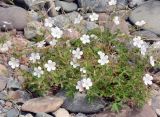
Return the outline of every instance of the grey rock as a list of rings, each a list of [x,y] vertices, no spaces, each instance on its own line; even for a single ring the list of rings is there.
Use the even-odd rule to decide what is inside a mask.
[[[27,25],[24,29],[24,35],[27,39],[31,40],[36,37],[44,34],[40,32],[42,31],[40,30],[43,30],[44,29],[38,21],[32,21],[28,23],[27,24]]]
[[[1,92],[4,88],[5,90],[5,88],[7,84],[7,78],[1,77],[0,75],[0,90]]]
[[[146,38],[158,38],[158,36],[154,33],[150,31],[138,31],[133,33],[135,34],[133,35],[137,35],[138,37],[138,35]]]
[[[117,3],[120,5],[127,5],[128,1],[129,0],[117,0]]]
[[[83,28],[87,31],[100,27],[94,22],[89,22],[88,20],[85,24],[85,28]]]
[[[61,7],[64,11],[69,12],[71,12],[77,10],[78,7],[76,3],[69,2],[61,1],[57,0],[55,3],[56,7]]]
[[[18,102],[23,103],[31,98],[30,94],[28,92],[19,90],[13,91],[9,90],[11,91],[8,91],[8,98],[14,100],[14,102]]]
[[[63,1],[70,2],[74,2],[76,0],[61,0]]]
[[[105,106],[105,102],[100,99],[95,99],[93,102],[89,103],[86,98],[86,94],[76,93],[74,97],[74,99],[69,98],[65,96],[65,92],[61,92],[58,94],[57,95],[64,98],[65,100],[62,106],[64,108],[70,111],[70,112],[85,113],[94,113],[98,112],[104,108]]]
[[[74,117],[87,117],[85,114],[79,113]]]
[[[154,33],[150,31],[146,31],[148,30],[144,31],[139,31],[132,33],[135,35],[140,36],[144,39],[142,40],[153,41],[160,41],[160,38]]]
[[[79,13],[77,12],[70,12],[72,13],[68,13],[64,15],[63,14],[61,15],[56,16],[52,18],[55,23],[55,25],[59,27],[59,28],[63,28],[66,27],[64,28],[71,26],[73,23],[75,18],[78,17]]]
[[[33,10],[29,11],[28,10],[30,17],[31,17],[33,21],[37,21],[40,20],[40,17],[38,13]]]
[[[23,30],[26,25],[27,25],[28,15],[26,10],[22,8],[14,6],[6,8],[0,7],[0,28],[4,29],[4,27],[9,30],[14,28],[15,29],[19,30]]]
[[[19,113],[20,112],[16,109],[12,109],[7,112],[7,117],[18,117]]]
[[[158,42],[154,42],[149,48],[148,51],[148,55],[150,55],[154,56],[154,59],[157,60],[160,58],[160,41],[156,41]],[[160,80],[159,76],[158,76],[154,78],[155,80],[159,82]]]
[[[158,95],[153,97],[152,98],[152,102],[151,103],[152,107],[156,113],[160,116],[160,112],[159,114],[157,110],[160,110],[160,95]]]
[[[78,3],[79,7],[85,9],[83,10],[88,10],[92,11],[93,10],[95,12],[106,12],[108,5],[108,1],[110,0],[78,0]]]
[[[43,4],[44,4],[49,0],[21,0],[23,1],[30,7],[32,7],[36,5]]]
[[[7,92],[6,91],[2,91],[1,93],[0,91],[0,100],[6,100],[7,98]]]
[[[37,113],[35,117],[54,117],[50,115],[45,113]]]
[[[60,15],[53,17],[54,23],[55,21],[56,26],[60,27],[58,28],[68,27],[69,24],[70,26],[70,22],[69,18],[68,18],[64,15]]]
[[[18,80],[11,78],[10,77],[7,83],[7,88],[10,89],[20,89],[21,87],[20,82],[19,84]]]
[[[145,1],[146,0],[130,0],[129,5],[131,7],[132,7],[143,4]]]
[[[0,113],[0,117],[6,117],[8,115],[5,113]]]
[[[2,105],[2,107],[5,103],[5,101],[4,100],[0,100],[0,105]]]
[[[157,34],[160,34],[160,23],[156,23],[159,22],[160,17],[159,13],[160,9],[160,1],[149,1],[145,3],[146,4],[141,5],[133,10],[130,15],[129,18],[129,19],[134,23],[138,21],[144,20],[147,23],[141,28],[148,30],[149,30]]]

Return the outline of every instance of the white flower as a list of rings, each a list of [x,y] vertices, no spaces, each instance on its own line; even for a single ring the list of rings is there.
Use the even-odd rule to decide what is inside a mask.
[[[158,42],[153,43],[153,48],[156,49],[160,49],[160,45],[159,47],[160,43],[160,41],[156,41]]]
[[[81,85],[83,84],[82,80],[80,81],[78,81],[76,87],[77,90],[79,90],[79,92],[83,92],[84,91],[84,87]]]
[[[155,61],[153,57],[154,56],[150,56],[150,64],[153,66],[155,66]]]
[[[98,61],[99,64],[104,65],[108,63],[109,63],[108,56],[109,55],[104,55],[106,56],[102,56]]]
[[[119,18],[120,17],[116,16],[113,18],[113,22],[117,25],[121,24],[120,23]]]
[[[54,39],[48,43],[52,46],[55,46],[57,44],[57,40],[55,39]]]
[[[30,58],[29,56],[29,60],[33,62],[33,63],[37,62],[35,61],[40,59],[40,57],[39,53],[31,53]]]
[[[51,33],[54,38],[61,38],[63,34],[63,31],[59,29],[61,28],[56,27],[55,28],[51,28]]]
[[[98,51],[98,56],[99,54],[100,58],[106,55],[104,54],[106,53],[101,52],[103,51]]]
[[[57,70],[56,69],[56,63],[54,62],[51,61],[53,60],[48,60],[48,63],[43,66],[48,69],[46,70],[50,72],[51,71]]]
[[[42,48],[46,43],[44,40],[42,41],[41,41],[37,43],[36,44],[38,48]]]
[[[108,3],[110,6],[115,5],[117,4],[117,0],[110,0]]]
[[[44,22],[44,26],[47,27],[51,28],[53,25],[54,21],[51,17],[47,17],[49,18],[46,18]]]
[[[3,52],[3,53],[8,51],[9,49],[8,45],[5,43],[3,44],[1,44],[0,47],[0,51]]]
[[[140,36],[136,36],[138,37],[134,37],[133,40],[133,45],[136,47],[141,48],[141,47],[144,43],[144,42],[141,38]]]
[[[82,36],[80,39],[81,40],[83,44],[90,43],[90,36],[85,34],[83,35]]]
[[[145,74],[144,78],[143,76],[143,80],[145,84],[146,85],[151,85],[152,83],[153,77],[151,75],[147,74]]]
[[[2,52],[6,52],[10,49],[12,44],[11,43],[10,41],[5,42],[7,43],[1,44],[0,45],[0,51]]]
[[[76,18],[75,17],[74,24],[79,24],[83,18],[81,15],[77,15],[79,16]]]
[[[82,81],[82,85],[86,90],[90,90],[88,89],[92,86],[92,82],[90,78],[83,78]]]
[[[18,59],[16,59],[12,57],[8,63],[11,67],[12,69],[16,69],[14,68],[19,67],[20,64]]]
[[[83,54],[83,52],[79,49],[81,48],[77,48],[77,49],[72,51],[73,57],[77,59],[81,59],[81,57]]]
[[[95,13],[91,13],[93,14],[89,16],[89,17],[91,21],[95,21],[98,20],[99,16],[99,15]]]
[[[12,41],[7,41],[6,43],[9,48],[11,48],[12,43],[10,42]]]
[[[147,23],[143,20],[139,21],[138,20],[135,24],[138,26],[142,26],[146,24]]]
[[[77,63],[77,59],[73,58],[73,59],[70,63],[71,66],[72,64],[73,68],[76,68],[81,65]]]
[[[56,9],[54,10],[58,11],[62,8],[59,6],[58,6],[54,8]]]
[[[80,70],[82,73],[86,73],[86,69],[83,67],[84,68],[80,68]]]
[[[108,56],[109,55],[104,55],[106,54],[101,51],[98,51],[98,56],[99,54],[100,58],[98,61],[99,64],[104,65],[108,63],[109,63]]]
[[[37,78],[41,77],[42,74],[43,76],[44,72],[40,66],[36,67],[34,69],[33,75],[39,77]]]
[[[148,45],[145,41],[141,46],[140,49],[142,55],[145,56],[145,55],[147,51]]]

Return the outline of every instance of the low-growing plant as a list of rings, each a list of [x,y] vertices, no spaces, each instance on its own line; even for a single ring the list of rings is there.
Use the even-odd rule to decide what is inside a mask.
[[[43,95],[54,87],[59,87],[67,91],[69,95],[74,95],[74,93],[78,91],[76,88],[77,82],[82,80],[84,78],[90,78],[92,85],[86,90],[81,91],[86,93],[89,100],[96,97],[102,97],[108,99],[109,97],[112,101],[112,110],[118,111],[122,105],[122,104],[126,103],[132,106],[142,106],[146,100],[148,96],[148,88],[144,85],[143,78],[142,78],[147,71],[149,66],[147,57],[142,56],[137,48],[131,47],[128,46],[130,40],[126,38],[122,39],[121,35],[118,33],[112,34],[108,31],[101,32],[100,30],[96,29],[87,33],[91,37],[90,43],[86,44],[82,44],[81,39],[69,40],[65,38],[58,39],[57,45],[54,47],[48,46],[44,48],[40,49],[34,48],[34,52],[40,53],[41,58],[35,63],[30,62],[29,65],[31,70],[29,72],[23,71],[24,74],[27,79],[27,81],[25,85],[27,89],[39,95]],[[83,55],[81,55],[81,58],[76,61],[77,66],[72,67],[71,63],[73,56],[73,50],[75,50],[79,47],[82,52],[83,50]],[[51,60],[56,63],[54,70],[50,72],[44,67],[48,60]],[[97,61],[100,59],[99,52],[105,53],[108,57],[108,62],[102,65]],[[39,78],[33,74],[33,70],[39,66],[42,68],[43,72]],[[84,74],[79,68],[85,68]]]

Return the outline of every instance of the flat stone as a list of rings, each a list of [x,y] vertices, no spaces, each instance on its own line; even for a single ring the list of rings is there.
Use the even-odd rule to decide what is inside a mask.
[[[61,1],[57,0],[55,3],[56,7],[61,7],[64,11],[69,12],[71,12],[77,10],[78,7],[76,3],[69,2]]]
[[[23,111],[27,111],[36,113],[43,112],[51,112],[55,111],[63,104],[63,100],[62,98],[54,97],[55,96],[51,97],[47,96],[48,97],[42,97],[31,99],[27,101],[22,105],[22,109]]]
[[[105,102],[100,99],[96,99],[92,102],[90,104],[86,98],[86,94],[76,93],[73,99],[67,97],[64,92],[62,92],[56,95],[62,97],[65,99],[63,106],[62,104],[63,109],[64,108],[70,111],[70,112],[81,113],[94,113],[98,112],[104,108],[105,106]]]
[[[70,117],[70,116],[69,112],[65,109],[63,108],[59,108],[55,113],[54,111],[54,115],[57,117]]]
[[[96,115],[96,117],[157,117],[157,116],[150,106],[146,105],[141,109],[136,110],[132,110],[129,108],[125,108],[121,110],[118,114],[113,112],[107,111],[109,112],[104,112]]]
[[[156,113],[155,113],[151,107],[152,106],[150,106],[146,104],[145,106],[144,104],[144,106],[141,110],[137,111],[133,111],[131,112],[129,117],[157,117]],[[127,117],[128,117],[128,116],[127,115]]]
[[[7,28],[8,30],[12,29],[23,30],[25,26],[26,26],[28,21],[27,22],[28,18],[28,15],[26,10],[22,8],[14,6],[6,8],[0,7],[0,27],[4,29],[4,28],[3,28],[5,24],[5,28]]]
[[[130,15],[129,18],[133,23],[137,23],[135,22],[143,20],[147,23],[141,28],[148,30],[149,30],[157,34],[160,34],[160,23],[156,23],[159,22],[160,18],[159,11],[160,13],[160,1],[149,1],[147,2],[146,2],[142,5],[141,5],[133,10]]]
[[[37,113],[35,117],[54,117],[46,113]],[[65,117],[65,116],[64,115],[64,117]]]

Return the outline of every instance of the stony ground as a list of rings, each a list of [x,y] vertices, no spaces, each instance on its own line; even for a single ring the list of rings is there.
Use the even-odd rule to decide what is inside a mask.
[[[118,29],[123,33],[129,35],[135,36],[139,36],[143,37],[143,40],[149,43],[149,48],[148,52],[155,50],[156,52],[154,56],[160,59],[160,22],[159,24],[160,16],[159,14],[160,10],[160,1],[152,0],[145,1],[141,0],[134,0],[130,1],[124,0],[118,0],[117,7],[108,5],[109,0],[55,0],[55,2],[51,1],[43,0],[14,0],[14,5],[10,5],[13,4],[7,0],[2,0],[0,3],[0,28],[3,30],[0,33],[1,38],[4,34],[9,33],[11,37],[9,39],[13,44],[17,52],[23,50],[27,46],[35,43],[30,39],[42,34],[39,29],[44,27],[41,19],[45,16],[46,17],[51,17],[51,20],[55,22],[56,26],[64,30],[64,36],[72,39],[80,37],[82,32],[84,33],[95,28],[100,28],[101,30],[108,29],[112,32],[116,31]],[[50,96],[34,98],[34,94],[30,93],[27,89],[23,89],[23,83],[25,82],[25,78],[16,70],[11,69],[8,63],[9,59],[8,57],[12,50],[5,52],[0,54],[0,117],[35,117],[82,117],[155,117],[160,116],[160,67],[155,67],[151,70],[151,74],[154,76],[153,83],[151,86],[152,90],[152,95],[148,102],[141,110],[132,109],[126,106],[121,110],[119,114],[108,111],[105,105],[106,105],[102,100],[96,99],[92,104],[88,104],[85,99],[85,94],[79,93],[75,94],[74,100],[70,101],[65,95],[65,92],[61,91],[54,96]],[[78,26],[80,30],[76,30],[73,25],[74,19],[78,17],[81,14],[83,18],[83,25]],[[96,12],[99,16],[98,20],[96,23],[89,20],[89,16],[93,13],[90,12]],[[112,20],[112,17],[115,13],[120,19],[120,25],[115,25]],[[137,21],[142,21],[143,19],[146,23],[145,25],[136,29],[135,25]],[[19,69],[28,69],[26,65],[21,65]],[[25,59],[20,61],[25,63]]]

